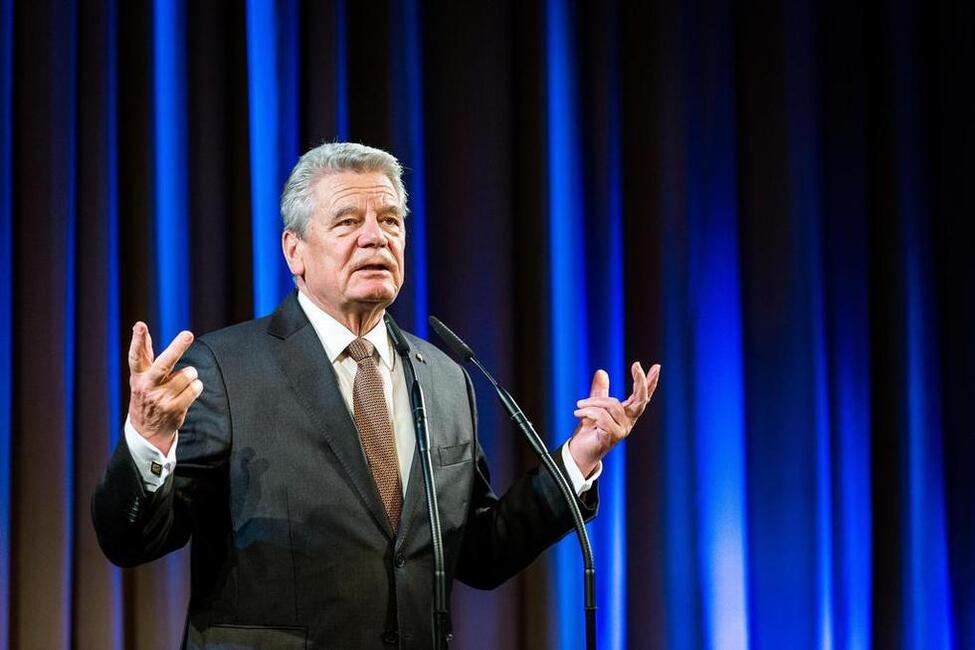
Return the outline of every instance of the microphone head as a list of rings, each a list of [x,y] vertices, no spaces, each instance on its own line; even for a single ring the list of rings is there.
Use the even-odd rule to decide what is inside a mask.
[[[400,355],[409,355],[410,351],[410,347],[402,332],[389,313],[387,311],[384,316],[384,321],[386,325],[387,331],[397,351]]]
[[[465,363],[474,358],[474,351],[465,343],[451,330],[436,317],[430,316],[428,319],[429,324],[440,339],[451,349],[453,353]]]

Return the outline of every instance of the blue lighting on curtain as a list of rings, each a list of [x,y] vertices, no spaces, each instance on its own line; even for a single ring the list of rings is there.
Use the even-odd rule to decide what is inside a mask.
[[[896,73],[894,77],[894,121],[897,133],[896,168],[903,251],[904,289],[906,412],[902,448],[907,452],[901,466],[906,475],[902,505],[907,529],[902,532],[904,573],[902,601],[903,622],[902,641],[905,647],[917,649],[953,648],[951,600],[948,572],[941,410],[940,397],[940,363],[936,341],[935,310],[931,292],[934,282],[934,255],[923,181],[915,165],[924,150],[919,100],[922,89],[915,40],[911,37],[918,23],[917,9],[903,3],[895,6],[891,20],[891,44]]]
[[[700,600],[698,587],[695,524],[695,467],[691,415],[689,411],[691,370],[686,353],[690,345],[687,312],[687,280],[681,252],[686,234],[679,221],[674,197],[665,195],[663,208],[664,220],[662,252],[663,295],[662,300],[663,339],[665,343],[661,368],[666,369],[666,388],[655,399],[662,413],[664,485],[665,559],[664,565],[666,592],[667,647],[679,650],[702,647]],[[674,170],[665,170],[666,175]]]
[[[117,8],[114,2],[105,5],[106,17],[106,49],[105,54],[106,76],[106,122],[104,126],[106,142],[106,195],[107,291],[106,337],[109,444],[107,453],[111,454],[117,444],[122,431],[122,383],[119,351],[124,349],[120,333],[121,319],[119,223],[118,212],[118,136],[117,127],[118,113],[117,104],[118,90],[117,86],[118,34]],[[112,639],[114,648],[122,648],[124,644],[124,619],[122,570],[112,567]]]
[[[624,401],[630,393],[633,381],[624,357],[624,288],[623,265],[624,258],[621,153],[618,111],[618,80],[615,75],[610,90],[610,109],[607,212],[605,256],[600,259],[602,282],[593,295],[596,312],[606,315],[601,329],[590,342],[594,347],[597,364],[606,370],[610,378],[611,395]],[[626,542],[626,445],[623,441],[603,461],[603,473],[600,479],[600,517],[591,524],[594,552],[599,559],[597,566],[597,624],[599,647],[620,650],[627,647],[626,603],[627,583]],[[647,370],[648,360],[643,360],[642,367]]]
[[[796,289],[805,299],[797,325],[806,329],[799,335],[808,354],[806,389],[809,396],[809,432],[812,437],[812,484],[805,502],[797,504],[814,514],[813,542],[809,549],[814,555],[813,574],[809,587],[814,596],[815,611],[806,615],[814,618],[813,632],[818,636],[810,643],[821,648],[832,648],[836,640],[834,632],[834,566],[833,449],[831,437],[826,337],[823,256],[821,237],[822,225],[822,209],[820,195],[820,133],[815,109],[817,88],[813,26],[816,21],[809,7],[797,3],[784,8],[786,30],[791,36],[785,44],[786,73],[785,78],[790,204],[794,229],[792,248],[795,252],[795,266],[798,272]]]
[[[818,136],[812,133],[811,117],[804,112],[812,105],[807,88],[792,88],[789,94],[791,126],[790,141],[801,144],[790,151],[790,177],[793,200],[792,208],[796,231],[794,248],[801,253],[796,265],[801,268],[800,289],[807,301],[804,307],[808,314],[804,336],[807,340],[809,363],[808,391],[812,416],[809,425],[813,441],[813,476],[812,502],[805,506],[815,515],[814,542],[814,577],[811,586],[815,594],[815,619],[816,647],[832,648],[835,642],[834,627],[834,562],[833,453],[830,425],[830,410],[826,351],[824,291],[820,232],[821,228],[818,186],[819,155],[815,143]],[[789,79],[802,77],[796,72]]]
[[[109,451],[114,450],[122,431],[121,412],[121,370],[119,366],[119,350],[124,349],[120,334],[121,319],[120,312],[120,259],[118,205],[118,143],[117,122],[118,118],[117,101],[117,9],[115,4],[109,2],[106,6],[106,85],[107,89],[105,134],[106,142],[106,168],[105,172],[107,191],[106,239],[107,243],[107,287],[108,293],[106,327],[108,383]]]
[[[910,146],[903,145],[899,162],[901,203],[904,207],[904,230],[906,357],[907,402],[906,407],[906,481],[904,499],[907,527],[904,546],[905,578],[903,588],[904,633],[902,639],[906,647],[919,649],[955,647],[952,637],[951,600],[948,573],[946,521],[942,459],[942,425],[940,411],[939,361],[937,350],[932,348],[934,310],[928,289],[932,284],[930,236],[924,229],[926,223],[911,165]]]
[[[274,184],[277,168],[277,64],[275,30],[275,8],[272,0],[247,0],[246,10],[250,149],[254,311],[255,318],[269,314],[278,302],[275,268],[280,251],[276,236],[278,203],[275,199],[277,189]]]
[[[298,80],[300,75],[299,38],[299,12],[296,0],[277,0],[275,7],[277,14],[276,42],[278,54],[277,63],[278,83],[276,96],[278,104],[278,162],[276,176],[275,208],[282,187],[299,156],[299,124]],[[294,287],[290,273],[277,276],[283,282],[277,302]],[[279,271],[285,266],[278,238],[272,238],[275,250],[276,267]],[[273,221],[278,232],[281,230],[280,209],[276,209]]]
[[[154,22],[155,187],[156,276],[159,306],[159,338],[154,337],[155,344],[165,346],[190,322],[189,271],[192,264],[188,251],[185,103],[184,89],[185,63],[182,2],[155,0],[154,5]]]
[[[78,8],[72,3],[65,11],[67,20],[67,37],[65,59],[69,64],[65,66],[67,99],[62,107],[66,116],[65,161],[66,168],[64,198],[65,216],[64,297],[63,349],[64,403],[64,514],[64,551],[62,574],[66,578],[61,608],[66,636],[71,628],[75,526],[75,480],[74,463],[75,453],[76,373],[77,359],[76,348],[77,294],[75,280],[77,269],[77,92],[77,68],[73,63],[78,59]]]
[[[864,193],[864,149],[854,141],[851,145],[827,148],[823,167],[827,181],[823,190],[824,254],[827,309],[824,325],[828,333],[830,422],[832,429],[832,462],[834,493],[833,531],[834,557],[834,643],[840,649],[863,650],[872,647],[872,534],[870,440],[870,399],[869,254],[866,208]],[[855,118],[849,130],[859,129],[861,122]],[[856,117],[862,117],[856,105],[850,111]]]
[[[926,266],[930,261],[918,242],[918,232],[911,233],[909,226],[906,241],[907,399],[907,498],[906,503],[908,530],[904,565],[906,569],[904,615],[905,628],[904,643],[911,648],[953,648],[950,595],[948,573],[942,452],[942,425],[940,417],[938,366],[937,352],[930,347],[933,328],[929,321],[932,311],[924,288],[931,285]]]
[[[664,191],[663,271],[664,367],[666,388],[655,408],[663,409],[666,545],[667,646],[680,649],[700,647],[743,648],[749,645],[744,361],[737,203],[737,184],[732,41],[725,31],[714,27],[725,23],[731,7],[720,3],[705,10],[689,7],[680,20],[707,33],[703,48],[682,34],[682,73],[675,98],[684,108],[684,121],[662,124],[667,159],[681,161],[676,167],[665,171],[664,187],[687,186],[682,192]]]
[[[551,335],[551,402],[549,406],[550,446],[558,445],[577,425],[572,413],[575,401],[589,394],[588,322],[585,296],[581,288],[586,287],[586,252],[581,238],[584,225],[581,162],[574,135],[579,132],[576,111],[576,97],[573,71],[570,8],[564,0],[548,0],[547,5],[546,40],[548,144],[549,242],[549,278],[550,284],[549,331]],[[552,613],[552,646],[563,648],[582,647],[584,640],[583,589],[581,563],[576,540],[569,536],[555,548],[555,566],[552,571],[553,589],[556,596],[556,608]]]
[[[606,107],[605,121],[595,126],[598,131],[605,132],[605,152],[598,146],[587,171],[587,176],[598,193],[587,202],[592,208],[578,234],[579,242],[588,241],[588,251],[601,251],[596,255],[588,255],[586,308],[588,313],[601,315],[589,323],[589,358],[594,367],[582,370],[584,378],[598,367],[606,370],[610,379],[610,394],[622,400],[629,395],[633,383],[624,356],[624,260],[621,149],[618,65],[615,48],[610,47],[607,57],[605,84],[594,84],[592,91]],[[597,613],[597,641],[600,648],[619,650],[627,647],[626,601],[627,585],[626,541],[626,442],[618,445],[603,461],[603,471],[600,481],[600,516],[589,526],[596,563]],[[615,43],[616,9],[607,4],[602,10],[611,31],[606,41]],[[574,253],[581,259],[585,251],[578,248]],[[577,558],[573,566],[580,566]],[[632,289],[640,286],[638,281]]]
[[[871,581],[872,535],[872,516],[870,502],[870,452],[869,359],[866,351],[867,329],[864,306],[867,300],[865,274],[841,273],[833,285],[833,289],[843,294],[837,303],[845,308],[842,312],[831,317],[834,351],[831,369],[834,384],[833,397],[838,482],[840,501],[838,506],[839,532],[836,537],[837,554],[836,629],[836,647],[863,650],[871,647],[872,587]],[[852,253],[849,259],[857,259]]]
[[[410,211],[407,224],[408,283],[400,297],[401,307],[412,311],[404,311],[403,316],[414,333],[425,338],[428,334],[428,289],[426,215],[426,189],[425,176],[422,69],[420,11],[416,0],[406,0],[391,5],[390,20],[392,27],[391,67],[392,99],[391,113],[394,127],[392,131],[393,151],[405,167],[404,180],[410,195],[409,201]]]
[[[807,114],[801,124],[793,126],[797,131],[792,140],[805,143],[804,152],[794,151],[791,166],[799,227],[797,249],[804,250],[808,257],[805,292],[809,295],[809,338],[811,379],[810,384],[813,418],[811,424],[815,441],[815,501],[812,509],[816,515],[816,598],[817,648],[831,648],[835,645],[834,527],[833,486],[833,446],[830,424],[831,416],[825,324],[824,283],[822,263],[821,214],[818,186],[819,155],[817,146],[818,134],[810,132],[812,119]],[[797,105],[791,109],[797,113],[813,105],[809,86],[789,97]]]
[[[290,73],[281,79],[281,64],[286,63],[289,56],[297,57],[293,51],[283,47],[279,50],[278,25],[292,25],[297,17],[293,4],[281,4],[282,13],[291,20],[279,20],[278,5],[271,0],[248,0],[246,7],[250,150],[254,307],[255,316],[260,317],[271,313],[282,298],[293,286],[281,252],[280,242],[281,224],[279,210],[279,195],[285,179],[282,175],[282,160],[288,158],[287,170],[293,165],[297,157],[296,110],[293,106],[296,86],[292,78],[289,84]],[[294,38],[291,30],[287,39]]]
[[[428,286],[426,220],[426,197],[422,87],[421,35],[419,11],[417,0],[406,0],[402,3],[404,50],[408,146],[409,153],[410,199],[410,221],[411,225],[409,247],[412,251],[410,267],[413,275],[413,303],[414,322],[412,326],[414,333],[421,338],[428,337]]]
[[[0,640],[9,639],[10,579],[11,494],[10,489],[12,420],[11,415],[13,382],[12,377],[12,296],[13,286],[12,149],[13,8],[12,0],[0,0]]]
[[[190,327],[190,294],[189,271],[193,263],[189,256],[187,206],[186,150],[185,57],[184,5],[180,2],[154,0],[154,47],[155,207],[155,260],[159,326],[153,340],[157,352],[167,346],[181,330]],[[185,551],[168,556],[165,561],[165,594],[160,594],[165,609],[174,617],[184,606],[185,588]]]
[[[336,109],[336,137],[338,141],[348,141],[349,137],[348,90],[348,57],[347,34],[347,7],[346,0],[336,0],[335,4],[336,30],[335,39]]]
[[[691,160],[688,166],[689,270],[689,307],[691,318],[693,417],[698,526],[697,545],[702,627],[705,646],[721,648],[743,648],[748,646],[748,622],[746,560],[744,377],[737,224],[735,155],[733,101],[729,70],[721,70],[713,105],[715,113],[705,115],[704,100],[697,92],[692,102],[696,125],[690,127]],[[683,637],[681,647],[693,645],[691,637]]]
[[[749,610],[750,640],[757,648],[802,647],[832,648],[834,642],[834,558],[833,457],[828,400],[823,265],[821,245],[822,213],[820,190],[820,163],[814,20],[805,7],[791,5],[783,8],[783,25],[790,37],[783,43],[783,85],[770,84],[780,95],[784,106],[781,138],[785,149],[764,157],[764,166],[783,165],[786,180],[778,222],[757,225],[770,244],[758,243],[755,253],[763,263],[752,267],[752,302],[759,307],[750,314],[751,328],[748,375],[748,490]]]

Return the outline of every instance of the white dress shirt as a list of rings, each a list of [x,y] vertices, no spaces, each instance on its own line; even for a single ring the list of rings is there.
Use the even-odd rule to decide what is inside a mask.
[[[409,394],[401,361],[394,352],[386,328],[384,320],[380,318],[378,324],[363,337],[372,343],[379,358],[378,368],[383,382],[385,399],[390,409],[391,423],[394,434],[402,486],[405,495],[416,445]],[[358,366],[345,349],[357,336],[316,305],[302,292],[298,292],[298,301],[314,329],[335,372],[340,390],[350,414],[353,414],[353,385]],[[125,438],[131,454],[142,476],[147,491],[154,492],[162,485],[175,466],[178,431],[167,456],[138,433],[127,417],[125,425]],[[562,460],[576,494],[580,495],[589,489],[602,472],[601,461],[589,479],[584,477],[571,455],[566,442],[561,449]]]

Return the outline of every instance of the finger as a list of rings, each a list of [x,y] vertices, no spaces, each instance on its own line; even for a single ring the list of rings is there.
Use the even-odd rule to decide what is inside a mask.
[[[591,397],[591,398],[580,400],[576,403],[577,408],[592,407],[602,408],[608,411],[611,415],[621,426],[625,426],[627,419],[627,414],[618,399],[610,397]]]
[[[588,397],[577,401],[576,405],[579,407],[588,406],[595,406],[603,408],[609,408],[615,405],[620,405],[619,399],[612,397]]]
[[[166,391],[173,395],[178,395],[198,377],[198,373],[196,369],[192,367],[185,367],[178,372],[171,374],[169,378],[164,385]]]
[[[168,376],[177,362],[191,345],[194,339],[193,334],[188,331],[181,332],[159,356],[154,362],[150,371],[153,377],[160,380]]]
[[[182,418],[192,404],[203,392],[203,383],[198,379],[194,379],[185,389],[171,400],[169,404],[169,409],[174,412],[179,413]]]
[[[597,427],[602,429],[617,437],[622,436],[624,429],[611,416],[605,409],[594,407],[587,407],[578,409],[574,413],[575,417],[580,418],[587,418],[595,423]]]
[[[645,397],[646,382],[646,378],[644,374],[640,363],[637,361],[631,365],[631,375],[633,379],[633,388],[631,393],[623,403],[625,407],[635,402],[639,401]]]
[[[648,371],[646,376],[643,381],[646,386],[646,397],[642,400],[638,400],[632,395],[624,404],[625,411],[630,418],[634,420],[642,414],[649,403],[656,389],[658,382],[660,370],[660,365],[655,363]]]
[[[604,397],[609,395],[609,376],[604,370],[600,369],[595,372],[591,385],[590,396],[593,397]]]
[[[141,373],[146,371],[152,364],[152,354],[151,345],[148,341],[148,327],[141,321],[137,321],[133,327],[132,337],[128,354],[128,360],[131,373]]]
[[[660,364],[656,364],[651,367],[647,374],[648,387],[647,402],[651,399],[657,387],[661,370]]]

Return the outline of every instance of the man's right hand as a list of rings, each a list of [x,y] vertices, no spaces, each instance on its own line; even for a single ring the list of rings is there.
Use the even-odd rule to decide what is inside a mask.
[[[135,324],[128,356],[130,371],[130,399],[128,415],[130,422],[137,432],[165,455],[172,445],[177,431],[182,424],[190,406],[203,391],[203,386],[194,367],[186,367],[174,373],[173,368],[195,339],[190,331],[182,331],[158,357],[154,357],[151,338],[146,324],[140,321]]]

